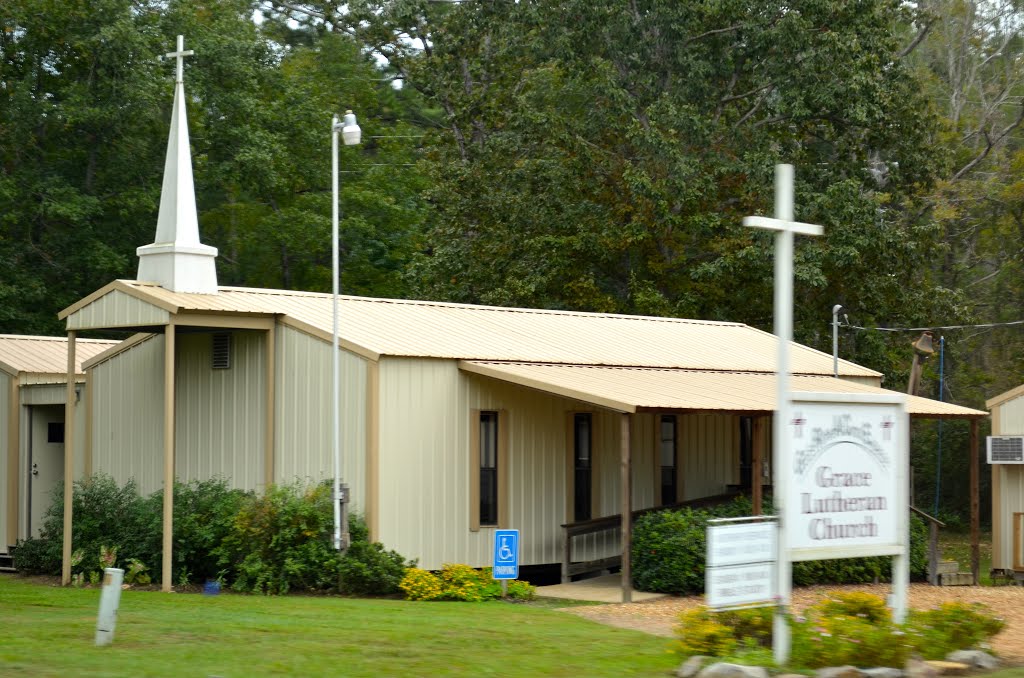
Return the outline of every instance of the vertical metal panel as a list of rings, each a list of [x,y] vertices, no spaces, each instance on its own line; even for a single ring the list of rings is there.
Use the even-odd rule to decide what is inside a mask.
[[[509,527],[520,529],[523,565],[560,562],[563,525],[566,521],[567,457],[570,451],[566,422],[571,411],[591,411],[594,415],[594,487],[597,506],[595,517],[619,514],[620,438],[620,414],[588,407],[576,401],[471,374],[460,373],[452,360],[382,358],[380,365],[381,418],[380,463],[380,540],[408,557],[418,558],[421,567],[438,568],[448,561],[480,566],[491,564],[493,529],[471,530],[470,494],[472,485],[471,449],[473,411],[492,410],[507,412],[508,453],[508,483]],[[598,557],[619,553],[619,529],[600,535],[587,535],[574,541],[575,557]],[[643,497],[653,497],[650,434],[631,443],[637,458],[645,458],[643,470],[635,475],[634,485]],[[650,501],[638,497],[633,506]]]
[[[217,477],[225,479],[232,488],[253,489],[263,484],[264,453],[265,373],[265,331],[233,331],[230,340],[230,368],[217,370],[213,366],[215,333],[179,334],[177,340],[175,447],[175,474],[180,481],[205,480]]]
[[[679,417],[680,462],[684,470],[683,499],[688,500],[720,494],[726,491],[728,484],[738,483],[739,451],[739,425],[737,416],[726,414],[686,414]]]
[[[287,326],[279,326],[276,344],[277,424],[275,432],[275,482],[285,484],[297,481],[307,483],[333,478],[333,454],[331,440],[331,364],[330,343]],[[365,511],[367,363],[365,359],[343,350],[341,354],[341,431],[342,481],[349,485],[352,508],[360,512]],[[387,428],[391,422],[382,418],[382,427]]]
[[[661,414],[643,412],[632,415],[631,437],[632,457],[632,493],[634,510],[656,506],[660,503],[660,469],[658,428]]]
[[[109,474],[121,485],[133,477],[143,495],[162,489],[163,389],[163,335],[155,335],[91,369],[94,381],[93,463],[94,471]]]
[[[998,524],[999,534],[993,538],[993,557],[992,568],[1011,568],[1014,562],[1013,553],[1013,512],[1024,512],[1024,466],[1009,464],[993,465],[994,472],[998,474],[998,496],[993,496],[993,514],[998,513],[998,521],[993,515],[993,528]],[[1003,402],[993,409],[993,435],[1024,435],[1024,396]]]
[[[149,325],[162,325],[168,322],[169,313],[165,310],[119,291],[114,290],[68,316],[66,320],[68,330],[95,328],[134,327]]]
[[[3,491],[3,498],[0,502],[0,551],[6,552],[8,545],[15,543],[17,537],[15,525],[15,534],[11,534],[8,524],[8,518],[16,514],[17,486],[16,482],[18,473],[16,439],[11,440],[15,421],[11,413],[11,384],[12,378],[5,373],[0,373],[0,487]]]

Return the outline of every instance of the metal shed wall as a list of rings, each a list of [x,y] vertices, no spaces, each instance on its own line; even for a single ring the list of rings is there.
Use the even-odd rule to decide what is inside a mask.
[[[3,499],[0,503],[0,551],[7,552],[7,545],[13,545],[18,535],[15,530],[12,535],[8,527],[8,518],[17,512],[15,503],[19,494],[12,485],[17,482],[18,476],[19,454],[17,438],[13,434],[11,423],[12,409],[11,403],[12,377],[0,371],[0,489],[3,493]],[[13,416],[18,416],[15,410]]]
[[[94,328],[137,327],[148,325],[165,325],[169,319],[169,312],[118,290],[114,290],[66,317],[66,329],[71,330]]]
[[[619,513],[619,414],[570,399],[460,371],[455,360],[381,358],[380,379],[379,537],[384,543],[408,557],[419,558],[420,567],[437,568],[449,561],[485,567],[492,561],[493,529],[470,530],[470,442],[473,410],[502,410],[506,412],[508,451],[509,526],[523,531],[521,561],[525,565],[561,562],[562,524],[567,522],[567,474],[570,461],[571,415],[577,412],[593,413],[595,518]],[[679,456],[688,498],[718,493],[737,478],[738,420],[732,415],[681,415],[679,421]],[[656,413],[638,413],[631,418],[633,509],[650,507],[655,503]],[[617,530],[579,538],[574,543],[574,558],[589,558],[617,554],[621,546]],[[688,469],[696,469],[691,481]],[[712,480],[711,473],[724,474]]]
[[[94,472],[102,472],[112,476],[120,485],[134,478],[143,496],[163,488],[163,383],[164,335],[155,335],[90,368],[93,401],[92,454]]]
[[[226,369],[213,369],[212,364],[213,333],[181,334],[177,337],[175,439],[176,456],[175,465],[177,478],[184,481],[223,478],[231,488],[254,489],[264,486],[264,416],[266,400],[266,332],[233,330],[230,334],[230,366]]]
[[[317,482],[333,477],[333,462],[331,416],[332,391],[330,343],[288,326],[278,325],[276,351],[276,380],[275,475],[278,483]],[[366,396],[367,360],[343,350],[341,356],[341,437],[342,481],[349,484],[353,510],[365,510],[366,446]]]
[[[1013,513],[1024,512],[1024,465],[1008,464],[994,464],[992,468],[994,488],[999,488],[993,494],[993,542],[992,567],[998,569],[1010,569],[1014,566],[1013,552]],[[1024,435],[1024,394],[993,407],[992,431],[993,435]]]

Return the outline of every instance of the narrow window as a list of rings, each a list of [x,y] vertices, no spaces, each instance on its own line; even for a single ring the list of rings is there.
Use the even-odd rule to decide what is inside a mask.
[[[581,413],[574,415],[574,523],[591,519],[592,477],[592,414]]]
[[[660,440],[659,455],[660,459],[661,505],[669,505],[674,504],[678,501],[677,480],[677,418],[672,415],[662,415],[660,419],[660,430],[659,434]]]
[[[481,526],[496,526],[498,522],[498,413],[493,411],[484,411],[480,413],[479,449],[479,522]]]
[[[739,453],[740,465],[740,489],[748,491],[752,489],[753,440],[753,417],[740,417],[740,448]]]

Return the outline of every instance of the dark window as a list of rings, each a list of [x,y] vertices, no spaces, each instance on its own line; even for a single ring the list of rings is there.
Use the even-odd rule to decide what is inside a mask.
[[[498,524],[498,413],[491,411],[480,412],[480,507],[480,525],[494,526]]]
[[[677,421],[675,415],[664,415],[660,418],[659,441],[659,460],[661,480],[661,505],[669,505],[674,504],[678,501],[677,482]]]
[[[749,417],[740,417],[740,487],[744,490],[752,490],[752,485],[753,441],[753,418]]]
[[[592,416],[588,414],[574,414],[574,522],[589,520],[591,516],[592,476]]]
[[[47,424],[47,443],[65,443],[65,426],[63,422],[52,422]]]

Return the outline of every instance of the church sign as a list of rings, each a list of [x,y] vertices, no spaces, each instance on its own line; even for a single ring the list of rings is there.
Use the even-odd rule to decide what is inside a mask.
[[[873,395],[864,399],[852,394],[794,394],[786,433],[792,454],[789,485],[784,510],[788,549],[792,560],[812,560],[906,553],[908,520],[907,471],[908,420],[902,396]]]

